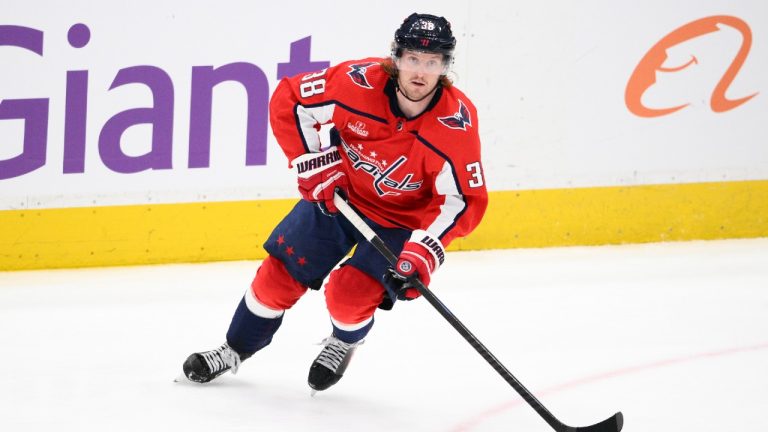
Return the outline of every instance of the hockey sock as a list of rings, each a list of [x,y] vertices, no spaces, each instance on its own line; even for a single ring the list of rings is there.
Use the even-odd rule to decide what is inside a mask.
[[[373,317],[370,318],[370,319],[355,325],[347,325],[340,323],[333,319],[331,319],[333,326],[333,334],[337,339],[350,344],[356,343],[365,338],[372,327],[374,322]]]
[[[283,315],[273,318],[265,318],[257,315],[250,311],[246,303],[245,298],[243,298],[237,308],[232,319],[226,338],[229,345],[240,354],[243,359],[249,357],[254,353],[268,345],[272,341],[272,337],[279,328],[282,322]]]

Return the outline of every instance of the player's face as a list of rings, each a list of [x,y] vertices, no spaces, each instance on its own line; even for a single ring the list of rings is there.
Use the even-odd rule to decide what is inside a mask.
[[[396,61],[399,76],[398,79],[401,90],[405,90],[405,92],[409,98],[416,100],[426,96],[433,91],[440,77],[447,70],[442,54],[427,53],[408,50],[404,50],[402,54]]]

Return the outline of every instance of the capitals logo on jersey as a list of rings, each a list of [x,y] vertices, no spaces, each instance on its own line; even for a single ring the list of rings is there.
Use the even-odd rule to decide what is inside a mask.
[[[459,110],[451,116],[443,117],[438,117],[438,120],[444,125],[452,129],[458,129],[466,131],[466,126],[472,126],[470,113],[469,110],[463,102],[459,99]]]
[[[367,62],[369,63],[354,64],[349,66],[351,70],[347,74],[352,80],[355,84],[359,86],[367,89],[371,89],[373,88],[369,83],[366,76],[367,71],[370,66],[377,64],[373,62]]]
[[[342,139],[341,143],[355,171],[361,170],[369,175],[373,178],[373,185],[376,192],[379,196],[396,196],[400,195],[404,192],[410,192],[420,189],[424,180],[413,181],[414,173],[407,173],[398,180],[394,178],[395,172],[409,160],[405,156],[401,156],[394,162],[388,165],[386,161],[380,162],[374,158],[375,152],[371,153],[370,157],[362,153],[363,148],[363,144],[350,145]]]

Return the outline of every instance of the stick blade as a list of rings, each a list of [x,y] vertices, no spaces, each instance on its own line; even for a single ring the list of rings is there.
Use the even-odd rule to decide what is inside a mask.
[[[585,427],[579,427],[573,429],[577,432],[619,432],[622,430],[624,421],[622,412],[617,412],[617,413],[605,420],[597,424]]]

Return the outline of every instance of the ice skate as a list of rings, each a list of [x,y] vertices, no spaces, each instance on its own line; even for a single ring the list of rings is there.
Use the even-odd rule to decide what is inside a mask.
[[[213,350],[191,354],[186,360],[183,365],[184,374],[188,380],[199,383],[206,383],[231,370],[234,375],[237,372],[240,365],[245,358],[242,357],[225,342],[221,347]]]
[[[337,383],[343,375],[358,345],[362,344],[363,341],[351,344],[342,341],[331,335],[320,344],[325,346],[311,365],[308,378],[308,383],[312,389],[312,396],[318,391],[325,390]]]

